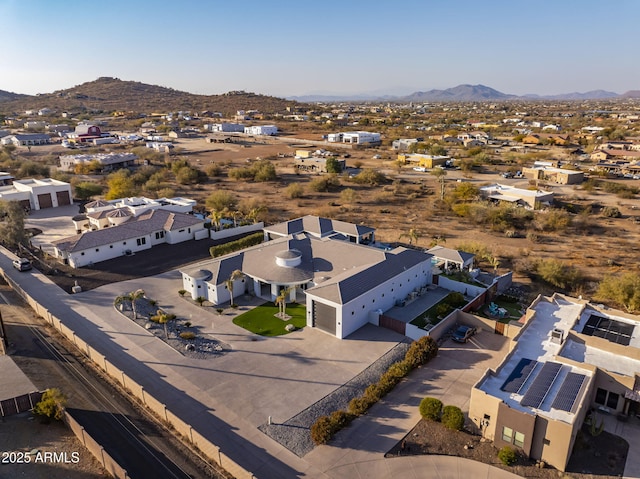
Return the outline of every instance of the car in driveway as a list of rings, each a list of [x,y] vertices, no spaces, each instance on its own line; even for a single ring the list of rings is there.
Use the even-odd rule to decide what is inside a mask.
[[[453,334],[452,339],[457,342],[462,343],[466,343],[471,337],[477,333],[476,328],[462,325],[457,328]]]
[[[32,269],[32,265],[29,259],[25,258],[19,258],[15,260],[14,259],[13,263],[13,267],[19,271],[25,271],[30,270]]]

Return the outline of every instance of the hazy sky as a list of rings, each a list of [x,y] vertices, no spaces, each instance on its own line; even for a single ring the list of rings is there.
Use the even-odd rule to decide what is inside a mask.
[[[160,85],[194,93],[216,94],[238,89],[282,97],[312,93],[349,94],[353,93],[400,94],[464,84],[483,84],[509,94],[552,94],[603,89],[619,93],[640,88],[640,0],[392,0],[274,0],[270,1],[238,0],[112,0],[95,2],[70,0],[0,0],[0,89],[21,93],[45,93],[70,87],[105,76]]]

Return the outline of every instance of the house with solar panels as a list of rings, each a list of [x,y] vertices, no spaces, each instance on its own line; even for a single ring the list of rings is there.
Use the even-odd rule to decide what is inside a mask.
[[[607,414],[624,416],[640,414],[640,318],[585,301],[555,294],[551,297],[539,296],[528,309],[523,319],[525,324],[514,338],[509,353],[496,370],[489,370],[472,388],[469,411],[469,416],[485,438],[491,439],[498,448],[508,445],[520,449],[531,458],[543,461],[562,471],[566,468],[579,430],[589,415]]]
[[[264,228],[265,242],[238,252],[203,262],[182,271],[182,287],[195,299],[200,296],[217,305],[229,301],[231,293],[234,297],[248,293],[273,302],[285,288],[289,290],[289,300],[306,303],[307,326],[316,328],[342,339],[368,323],[378,325],[379,315],[413,292],[432,284],[432,255],[425,252],[401,247],[390,250],[374,246],[374,228],[313,216],[306,216]],[[237,269],[243,273],[243,277],[236,280],[229,292],[226,282]]]

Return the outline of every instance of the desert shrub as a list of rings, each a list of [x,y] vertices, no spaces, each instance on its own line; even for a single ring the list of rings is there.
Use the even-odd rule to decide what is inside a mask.
[[[237,180],[249,180],[251,179],[257,182],[274,181],[277,177],[275,166],[268,160],[264,159],[255,162],[248,167],[234,168],[230,169],[228,175],[231,178]]]
[[[327,175],[315,178],[309,183],[309,187],[312,191],[319,192],[327,192],[336,190],[340,186],[340,182],[338,178],[334,173]]]
[[[405,359],[412,368],[415,368],[424,364],[437,355],[438,349],[436,342],[429,336],[425,336],[413,342],[412,342],[405,355]]]
[[[368,386],[363,393],[363,397],[370,400],[373,403],[377,402],[383,395],[381,389],[377,383]]]
[[[546,258],[538,262],[536,266],[536,272],[542,280],[553,286],[564,289],[570,286],[575,287],[582,279],[580,272],[574,267],[554,258]]]
[[[207,165],[204,168],[205,173],[210,177],[220,176],[222,170],[221,166],[216,163],[211,163]]]
[[[234,241],[214,246],[209,249],[210,254],[213,258],[220,256],[240,250],[262,243],[264,239],[264,235],[262,232],[258,232]]]
[[[427,397],[422,399],[419,406],[419,410],[422,417],[429,420],[435,421],[439,421],[442,414],[443,404],[438,398]]]
[[[516,460],[516,454],[514,449],[509,446],[503,446],[498,453],[498,457],[502,464],[508,466],[512,465]]]
[[[223,211],[226,209],[233,210],[237,203],[237,198],[232,192],[223,190],[216,190],[207,197],[205,201],[206,206],[209,210],[216,211]]]
[[[567,211],[559,209],[553,209],[548,211],[538,213],[535,218],[537,227],[542,231],[553,232],[563,232],[571,223],[571,217]]]
[[[351,423],[355,416],[347,411],[342,410],[338,410],[331,413],[330,418],[331,424],[331,428],[334,433],[347,426]]]
[[[603,208],[601,212],[602,216],[610,218],[618,218],[622,216],[618,208],[613,206],[608,206]]]
[[[540,239],[538,234],[532,231],[531,231],[527,233],[526,238],[530,241],[534,243],[537,243]]]
[[[382,173],[376,170],[372,169],[364,169],[357,175],[352,178],[352,181],[359,184],[364,184],[372,186],[376,186],[381,184],[387,181],[386,176]]]
[[[464,426],[465,419],[460,407],[448,405],[443,408],[442,412],[441,421],[444,426],[450,429],[455,430],[462,430]]]
[[[40,401],[35,405],[33,410],[34,414],[42,416],[51,419],[61,420],[63,416],[66,403],[66,398],[60,390],[56,388],[50,388],[45,391],[42,396]]]
[[[195,339],[196,335],[194,332],[188,331],[186,332],[182,332],[179,334],[180,338],[187,340],[191,340]]]
[[[340,194],[340,198],[343,202],[348,203],[353,203],[357,200],[358,196],[357,192],[350,188],[348,188],[343,190]]]
[[[316,445],[326,444],[330,440],[332,436],[331,423],[331,419],[327,416],[321,416],[312,424],[311,429],[311,437]]]
[[[291,199],[301,198],[304,194],[304,190],[303,186],[298,183],[292,183],[287,186],[287,187],[285,191],[287,197]]]
[[[382,397],[389,393],[397,384],[401,380],[396,375],[390,374],[387,370],[380,378],[377,384],[379,393],[381,398]]]

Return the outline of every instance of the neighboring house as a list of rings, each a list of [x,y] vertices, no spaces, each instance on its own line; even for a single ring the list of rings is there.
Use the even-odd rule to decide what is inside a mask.
[[[15,178],[14,176],[7,172],[0,172],[0,186],[5,186],[12,185]]]
[[[437,262],[437,264],[442,264],[445,270],[446,269],[472,270],[475,256],[474,254],[445,247],[439,245],[427,250],[427,253],[431,254]]]
[[[230,300],[230,293],[226,283],[233,271],[240,270],[245,276],[234,283],[233,297],[248,293],[272,301],[280,294],[283,288],[290,288],[289,300],[301,299],[306,302],[307,326],[314,327],[343,339],[369,322],[377,324],[380,315],[413,292],[432,283],[432,256],[424,252],[400,247],[389,251],[364,245],[373,241],[373,229],[323,218],[306,216],[264,229],[265,243],[220,258],[212,259],[182,271],[182,285],[194,299],[201,295],[214,304],[221,304]]]
[[[76,126],[74,132],[70,132],[65,135],[70,140],[74,142],[90,142],[94,139],[103,137],[103,134],[99,126],[91,124],[81,124]]]
[[[524,325],[514,338],[508,354],[495,370],[488,370],[472,389],[469,407],[469,416],[485,438],[493,441],[496,447],[514,446],[533,459],[543,461],[561,471],[565,470],[578,435],[589,413],[633,416],[640,412],[640,318],[556,293],[551,297],[539,296],[528,309],[522,321]],[[601,420],[597,416],[593,418],[598,426]]]
[[[415,163],[422,167],[429,168],[434,168],[438,166],[444,166],[447,162],[451,160],[451,156],[443,156],[423,154],[399,154],[397,158],[399,162],[406,163]]]
[[[205,131],[214,132],[237,133],[244,133],[244,128],[245,128],[243,124],[235,123],[228,123],[209,123],[204,125]]]
[[[298,158],[296,154],[295,163],[295,168],[299,170],[326,173],[327,171],[326,164],[328,157],[299,157]],[[346,169],[346,160],[342,159],[336,159],[342,170]]]
[[[553,193],[541,190],[531,190],[512,187],[507,185],[495,184],[496,185],[485,186],[480,188],[480,194],[487,199],[495,201],[512,203],[532,209],[537,209],[545,205],[549,205],[553,203]]]
[[[188,199],[180,197],[168,198],[152,199],[144,197],[131,197],[113,200],[98,200],[85,204],[85,214],[76,216],[73,220],[79,234],[83,229],[96,230],[101,229],[121,224],[126,221],[130,217],[138,216],[151,210],[160,209],[185,214],[190,214],[196,204],[195,200]]]
[[[392,147],[394,150],[403,151],[407,151],[410,147],[411,145],[419,143],[422,140],[414,138],[402,139],[403,138],[395,140],[392,143]]]
[[[613,159],[620,160],[626,160],[631,161],[640,159],[640,151],[634,150],[629,150],[621,149],[615,148],[617,149],[605,149],[594,151],[590,156],[591,160],[601,161]]]
[[[278,128],[274,125],[255,125],[253,126],[244,127],[244,133],[251,135],[264,135],[273,136],[277,134]]]
[[[43,129],[47,126],[47,122],[43,121],[37,121],[29,120],[31,121],[26,121],[23,125],[24,129],[29,129],[33,130],[38,129]]]
[[[331,142],[357,144],[363,145],[376,146],[381,144],[381,137],[380,133],[375,133],[363,131],[356,131],[354,132],[333,133],[327,135],[327,141]]]
[[[37,210],[54,207],[69,205],[72,203],[72,199],[71,184],[53,179],[48,178],[46,179],[35,179],[13,180],[12,184],[0,187],[0,200],[7,201],[18,201],[26,210]],[[11,177],[6,179],[11,182]]]
[[[62,133],[66,133],[70,131],[70,129],[69,125],[65,124],[50,124],[46,126],[46,130],[49,132],[61,134]]]
[[[567,169],[563,169],[549,166],[535,166],[531,167],[523,167],[522,172],[523,176],[529,179],[550,181],[559,184],[581,184],[584,180],[584,173],[581,171]]]
[[[17,134],[3,137],[0,141],[3,145],[7,145],[12,144],[16,146],[30,146],[50,144],[51,142],[51,137],[46,134]]]
[[[134,165],[139,157],[132,153],[98,153],[95,154],[63,155],[59,157],[60,169],[64,171],[73,171],[76,166],[97,161],[103,169],[121,168]]]
[[[541,144],[542,141],[540,135],[536,134],[532,134],[525,136],[522,140],[523,145],[524,144],[535,145]]]
[[[204,227],[204,221],[192,215],[174,212],[163,209],[150,209],[137,216],[128,215],[122,210],[114,210],[113,221],[113,226],[94,231],[90,231],[53,242],[55,256],[61,261],[75,268],[81,267],[148,249],[155,245],[163,243],[174,244],[194,239],[206,238],[208,232]]]

